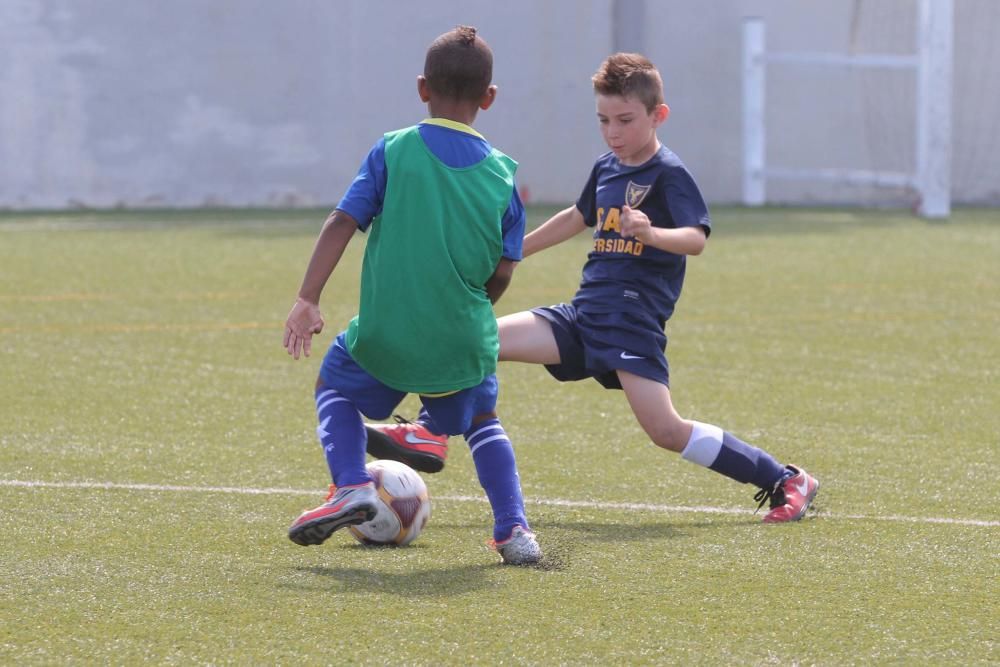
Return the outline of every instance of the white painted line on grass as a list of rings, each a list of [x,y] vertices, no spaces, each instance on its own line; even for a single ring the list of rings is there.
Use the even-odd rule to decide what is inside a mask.
[[[88,489],[188,493],[220,493],[252,495],[318,496],[318,490],[212,486],[194,486],[100,482],[55,482],[0,479],[0,486],[30,488]],[[657,513],[701,513],[735,515],[750,515],[753,511],[746,509],[712,507],[706,506],[683,506],[640,503],[625,503],[552,499],[529,499],[525,500],[529,504],[588,509],[642,511]],[[936,524],[990,527],[1000,527],[1000,521],[955,518],[861,515],[851,514],[847,515],[822,513],[821,518],[837,520],[882,521],[922,524]],[[467,496],[434,496],[433,501],[486,503],[485,497]]]

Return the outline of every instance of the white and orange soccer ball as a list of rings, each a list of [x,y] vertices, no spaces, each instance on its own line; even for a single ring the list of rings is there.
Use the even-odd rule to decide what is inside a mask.
[[[417,472],[403,463],[390,460],[376,460],[367,464],[367,469],[374,479],[379,499],[376,516],[370,521],[349,527],[351,534],[360,542],[367,545],[407,545],[421,533],[431,514],[431,505],[426,484]]]

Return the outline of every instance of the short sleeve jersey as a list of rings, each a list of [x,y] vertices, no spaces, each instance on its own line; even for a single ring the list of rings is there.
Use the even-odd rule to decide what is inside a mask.
[[[384,384],[406,392],[437,393],[475,386],[495,371],[498,346],[496,320],[484,286],[503,255],[519,260],[524,226],[523,207],[513,216],[515,162],[495,149],[467,126],[456,128],[427,123],[387,134],[375,148],[338,208],[351,214],[369,234],[362,271],[359,315],[348,325],[347,347],[355,361]],[[485,146],[490,151],[476,162],[455,167],[435,151],[422,130],[427,126],[447,132],[438,144],[451,148],[448,158],[474,157]],[[379,213],[367,219],[373,208]]]
[[[583,269],[581,284],[573,300],[574,306],[583,311],[604,313],[627,311],[644,313],[666,322],[671,315],[682,290],[687,257],[647,246],[635,239],[625,239],[621,233],[622,206],[627,205],[646,214],[655,228],[701,227],[709,235],[711,224],[707,207],[691,174],[677,156],[663,145],[657,153],[644,164],[636,166],[623,165],[611,151],[596,160],[589,179],[576,204],[587,225],[594,228],[594,244]]]
[[[385,137],[376,142],[362,164],[354,180],[336,208],[352,216],[362,231],[367,231],[372,220],[382,212],[388,178],[385,161]],[[435,119],[427,119],[418,125],[420,135],[432,153],[450,167],[459,169],[473,166],[487,157],[493,149],[485,138],[466,125]],[[515,187],[508,207],[504,214],[501,225],[503,234],[503,256],[514,261],[522,261],[522,245],[526,222],[524,206]]]

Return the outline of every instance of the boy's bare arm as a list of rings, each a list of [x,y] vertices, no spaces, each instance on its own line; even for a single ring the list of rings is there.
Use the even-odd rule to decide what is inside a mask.
[[[622,210],[622,236],[626,238],[634,238],[646,245],[668,252],[685,255],[699,255],[703,250],[707,241],[705,230],[701,227],[658,228],[653,226],[647,215],[641,211],[625,206]]]
[[[495,304],[500,298],[510,284],[513,271],[517,263],[507,258],[501,258],[493,274],[486,282],[486,288],[487,294],[491,302]]]
[[[311,350],[311,336],[321,332],[324,325],[324,321],[318,305],[323,288],[340,259],[347,245],[357,229],[357,223],[353,217],[339,210],[335,210],[328,217],[317,240],[295,303],[286,320],[283,343],[289,354],[297,360],[302,352],[309,357]]]
[[[574,205],[557,213],[536,229],[525,236],[523,244],[523,256],[527,257],[535,253],[562,242],[577,234],[586,228],[583,216]]]

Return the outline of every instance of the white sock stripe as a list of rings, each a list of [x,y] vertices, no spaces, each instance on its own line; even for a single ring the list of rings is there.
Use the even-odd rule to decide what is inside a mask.
[[[510,438],[503,429],[493,429],[495,430],[482,431],[478,432],[471,438],[465,438],[470,447],[476,445],[489,439],[495,439],[499,437]]]
[[[485,438],[479,441],[474,444],[469,440],[470,452],[474,454],[476,450],[477,450],[484,445],[494,441],[501,440],[509,441],[509,439],[505,433],[500,434]]]
[[[337,391],[332,389],[328,389],[316,395],[315,400],[317,404],[323,400],[327,397],[331,395],[340,395]]]
[[[695,421],[690,439],[681,454],[684,459],[705,467],[711,466],[718,456],[723,444],[723,430],[716,426]]]
[[[321,414],[324,409],[335,402],[339,402],[348,401],[348,399],[342,396],[336,395],[338,396],[327,401],[322,404],[317,406],[317,413]]]
[[[478,431],[471,436],[466,438],[467,441],[471,443],[486,437],[492,437],[496,435],[506,435],[505,431],[500,427],[494,428],[482,429]]]
[[[477,430],[470,435],[466,435],[466,440],[470,442],[479,436],[480,434],[490,430],[497,429],[502,430],[502,425],[497,420],[491,420],[483,425]]]

